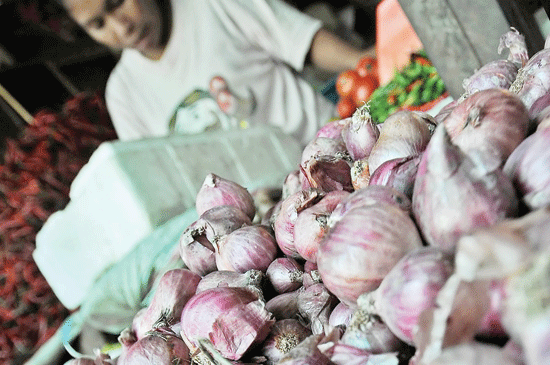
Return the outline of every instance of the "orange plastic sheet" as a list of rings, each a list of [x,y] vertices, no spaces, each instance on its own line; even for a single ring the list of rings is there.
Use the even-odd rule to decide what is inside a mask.
[[[393,78],[396,69],[400,69],[410,62],[410,55],[414,52],[424,48],[421,42],[397,0],[383,0],[377,5],[376,12],[376,53],[378,61],[378,68],[380,85],[384,85]]]

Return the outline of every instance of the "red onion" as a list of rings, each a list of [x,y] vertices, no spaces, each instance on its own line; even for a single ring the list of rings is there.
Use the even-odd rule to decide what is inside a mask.
[[[318,269],[325,286],[342,301],[351,306],[355,306],[357,298],[360,294],[373,290],[379,285],[382,279],[399,260],[408,252],[422,245],[421,238],[415,224],[409,215],[394,204],[381,203],[355,207],[346,212],[331,228],[319,246],[317,258]]]
[[[524,140],[512,153],[506,162],[503,169],[506,174],[511,177],[522,199],[531,210],[543,207],[550,203],[550,169],[548,168],[550,161],[550,150],[548,147],[550,140],[550,128],[541,128]]]
[[[528,110],[530,110],[533,104],[540,98],[547,94],[550,89],[550,48],[544,48],[532,56],[523,67],[519,69],[516,79],[510,87],[510,91],[517,94]]]
[[[266,304],[266,310],[273,314],[273,315],[277,320],[286,319],[295,319],[299,317],[298,300],[299,294],[306,289],[302,288],[297,289],[297,290],[276,295],[269,300]]]
[[[500,37],[498,49],[498,53],[501,54],[504,49],[508,47],[509,53],[508,60],[512,62],[519,67],[524,66],[529,59],[528,52],[524,36],[515,28],[511,27],[510,31],[504,34]]]
[[[168,328],[160,328],[148,333],[145,337],[138,340],[119,357],[117,361],[117,365],[134,365],[147,364],[170,365],[181,363],[190,363],[190,359],[189,350],[184,341]]]
[[[341,133],[342,137],[350,156],[354,161],[368,157],[380,134],[380,131],[370,115],[368,106],[366,103],[363,107],[357,108],[352,117],[347,119],[347,121],[344,125]]]
[[[284,200],[282,202],[280,210],[275,219],[274,226],[274,230],[276,241],[283,253],[288,256],[294,258],[301,258],[294,245],[294,226],[299,213],[305,209],[317,203],[325,194],[315,189],[310,189],[308,190],[302,190],[293,194]]]
[[[312,206],[301,211],[296,219],[294,226],[294,246],[299,255],[307,261],[316,262],[317,251],[320,242],[328,229],[328,218],[337,205],[346,197],[351,193],[338,190],[329,192],[319,201]]]
[[[392,159],[418,155],[424,150],[430,139],[435,123],[432,118],[428,114],[404,110],[392,114],[385,120],[381,128],[380,135],[376,143],[372,149],[368,157],[368,168],[371,174],[384,162]]]
[[[263,342],[261,351],[264,356],[273,364],[277,363],[283,356],[312,334],[310,330],[299,321],[296,319],[285,319],[276,321],[272,328],[270,333],[264,342]]]
[[[214,243],[216,263],[218,270],[226,270],[239,272],[243,273],[253,269],[265,272],[270,264],[276,257],[278,253],[278,247],[275,238],[265,226],[259,225],[252,225],[239,228],[226,235],[221,237]]]
[[[517,213],[518,205],[518,200],[510,180],[498,167],[488,171],[483,164],[473,160],[467,156],[455,145],[451,141],[444,125],[439,125],[436,130],[422,158],[416,179],[412,198],[414,215],[424,237],[429,244],[453,252],[458,239],[464,234],[472,231],[477,228],[489,226],[509,216],[513,216]]]
[[[192,271],[200,275],[205,275],[217,269],[215,259],[214,247],[212,243],[219,237],[225,235],[242,226],[251,224],[250,218],[238,208],[228,205],[214,207],[206,211],[194,222],[186,228],[181,237],[179,243],[179,250],[181,258],[187,267]]]
[[[354,191],[350,170],[353,163],[348,154],[337,154],[335,155],[327,155],[315,156],[304,163],[300,165],[301,175],[306,183],[302,188],[307,187],[318,189],[324,192],[328,192],[337,190]]]
[[[299,191],[302,190],[302,184],[300,176],[301,173],[299,169],[298,169],[289,173],[285,178],[282,189],[282,200]]]
[[[311,330],[313,334],[317,334],[326,333],[329,326],[329,320],[330,314],[338,302],[337,298],[331,293],[327,289],[322,283],[319,283],[311,286],[302,291],[299,292],[298,299],[298,308],[300,313],[303,318],[307,319]]]
[[[366,350],[372,353],[387,353],[401,350],[404,348],[404,344],[389,328],[385,323],[381,321],[379,317],[373,315],[361,309],[356,309],[354,312],[344,333],[341,340],[342,343],[359,349]]]
[[[368,206],[383,203],[393,204],[407,213],[410,213],[412,208],[412,201],[403,193],[391,187],[380,185],[373,185],[355,191],[342,200],[333,211],[330,216],[328,222],[330,227],[350,210],[359,206]]]
[[[221,270],[212,272],[204,276],[199,282],[196,289],[196,293],[199,293],[205,290],[217,287],[241,287],[254,286],[261,290],[262,282],[265,276],[263,272],[259,270],[252,269],[242,273],[233,271]]]
[[[230,205],[240,209],[252,220],[255,215],[255,207],[253,197],[247,189],[235,182],[223,178],[210,172],[206,177],[196,196],[196,210],[199,215],[216,206],[225,205]]]
[[[453,143],[470,156],[481,159],[486,166],[491,167],[501,166],[512,152],[526,136],[529,128],[529,118],[527,110],[521,100],[514,94],[507,90],[494,88],[477,92],[467,98],[455,107],[445,120],[444,124]]]
[[[266,275],[275,290],[279,294],[296,290],[302,286],[303,274],[303,265],[299,263],[294,259],[289,257],[275,258],[267,268]]]
[[[417,324],[420,314],[424,309],[432,307],[439,291],[453,271],[453,258],[436,247],[421,247],[406,254],[385,276],[377,289],[369,293],[365,293],[358,298],[357,303],[360,308],[368,312],[378,315],[396,336],[409,345],[413,345],[413,330]]]
[[[383,185],[391,187],[401,192],[411,199],[412,197],[414,183],[418,169],[418,166],[423,155],[421,154],[415,156],[411,156],[389,160],[381,164],[370,176],[368,184],[371,185]]]
[[[448,116],[454,108],[460,102],[464,99],[461,97],[462,98],[452,100],[452,101],[445,105],[434,117],[434,121],[436,125],[443,123],[443,122]]]
[[[512,62],[508,60],[495,60],[484,65],[472,75],[463,81],[463,86],[467,95],[470,95],[478,91],[495,88],[508,89],[514,81],[518,71],[518,67]]]
[[[329,138],[340,140],[342,139],[342,131],[343,129],[351,118],[352,117],[348,118],[330,121],[328,122],[317,131],[316,137]]]
[[[325,155],[330,156],[334,156],[339,153],[342,154],[347,154],[348,152],[342,139],[338,139],[322,137],[317,137],[312,140],[304,147],[300,161],[300,165],[304,165],[308,161],[316,157]]]
[[[329,324],[333,327],[340,326],[345,329],[348,325],[355,310],[343,302],[339,302],[332,311],[329,317]]]
[[[265,309],[265,305],[257,290],[246,288],[219,287],[206,290],[196,295],[189,300],[183,310],[181,318],[182,336],[192,351],[198,348],[197,339],[206,338],[210,340],[215,348],[224,357],[231,360],[238,360],[253,346],[263,342],[267,336],[274,322],[271,314]]]
[[[198,274],[192,272],[186,269],[173,269],[166,272],[160,279],[150,304],[144,312],[133,320],[132,327],[138,340],[144,337],[147,332],[150,331],[159,320],[164,320],[171,324],[174,321],[179,321],[180,316],[184,306],[191,297],[195,294],[197,286],[201,278]]]

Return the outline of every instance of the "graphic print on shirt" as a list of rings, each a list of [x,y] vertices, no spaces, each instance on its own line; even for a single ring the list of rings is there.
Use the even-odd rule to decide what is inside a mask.
[[[223,112],[219,107],[215,99],[207,91],[196,89],[184,98],[182,102],[177,106],[169,123],[169,131],[186,134],[194,134],[217,129],[229,129],[237,127],[237,119]]]

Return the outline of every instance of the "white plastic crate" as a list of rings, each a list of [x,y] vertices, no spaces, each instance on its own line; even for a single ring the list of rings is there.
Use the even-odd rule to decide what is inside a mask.
[[[281,187],[286,175],[298,167],[302,149],[297,141],[276,129],[265,127],[255,127],[246,130],[218,131],[191,136],[179,135],[126,142],[119,141],[107,142],[100,145],[72,183],[70,193],[70,201],[66,208],[53,214],[37,235],[34,259],[60,301],[69,309],[77,308],[87,291],[98,276],[106,267],[122,258],[138,242],[166,221],[194,206],[196,196],[208,172],[239,183],[250,190],[263,186]]]

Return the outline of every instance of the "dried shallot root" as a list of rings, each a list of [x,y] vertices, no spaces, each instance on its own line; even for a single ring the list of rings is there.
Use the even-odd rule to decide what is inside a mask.
[[[208,289],[218,287],[241,287],[254,286],[261,290],[265,275],[263,272],[254,268],[243,273],[225,270],[217,270],[203,276],[197,285],[196,290],[196,294]]]
[[[471,158],[452,143],[445,125],[441,124],[437,128],[423,156],[419,166],[412,197],[414,217],[424,238],[430,245],[441,248],[451,253],[455,250],[456,243],[461,236],[478,228],[490,226],[507,217],[514,217],[518,211],[518,199],[510,178],[504,174],[500,168],[489,168],[481,161]]]

